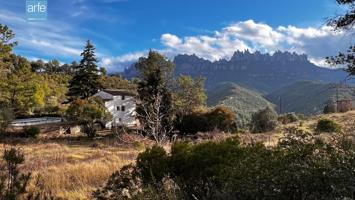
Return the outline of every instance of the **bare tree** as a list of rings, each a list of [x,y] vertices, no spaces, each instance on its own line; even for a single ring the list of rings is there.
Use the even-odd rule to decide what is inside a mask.
[[[141,109],[141,112],[137,114],[139,118],[144,118],[144,120],[141,120],[143,132],[149,137],[153,138],[158,145],[162,145],[166,140],[168,135],[173,131],[173,127],[172,123],[164,123],[164,118],[169,117],[170,117],[170,113],[164,112],[163,111],[162,107],[164,106],[163,103],[163,96],[161,92],[158,92],[155,96],[150,98],[154,101],[150,103],[145,103],[142,100],[138,99],[137,104],[139,104]]]

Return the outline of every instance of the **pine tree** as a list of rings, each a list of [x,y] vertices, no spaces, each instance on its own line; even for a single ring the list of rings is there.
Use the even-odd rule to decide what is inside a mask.
[[[67,95],[72,99],[85,99],[91,96],[97,92],[101,87],[98,67],[96,66],[97,60],[95,54],[95,47],[88,40],[84,50],[81,54],[82,58],[79,64],[75,70],[75,73],[72,79],[69,83],[69,91]]]
[[[147,58],[141,58],[136,66],[140,73],[138,88],[138,94],[137,111],[138,117],[145,133],[147,135],[155,139],[158,144],[162,144],[166,138],[171,132],[173,127],[172,124],[174,115],[172,103],[172,94],[170,87],[174,66],[174,64],[167,60],[157,52],[151,51]]]

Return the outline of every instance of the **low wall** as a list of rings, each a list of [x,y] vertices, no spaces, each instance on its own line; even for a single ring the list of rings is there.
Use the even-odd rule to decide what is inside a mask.
[[[12,127],[23,127],[28,126],[41,125],[46,124],[59,123],[63,121],[62,118],[58,117],[43,117],[39,118],[35,118],[17,119],[13,120],[11,124]]]

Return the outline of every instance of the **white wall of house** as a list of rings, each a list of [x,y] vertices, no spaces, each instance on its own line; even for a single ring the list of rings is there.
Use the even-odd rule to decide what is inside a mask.
[[[101,98],[105,101],[105,106],[107,109],[112,115],[113,119],[112,121],[107,123],[105,127],[110,128],[113,126],[126,126],[128,127],[137,126],[139,123],[136,117],[136,105],[135,98],[134,96],[120,95],[116,95],[114,96],[104,91],[100,91],[100,92],[95,95],[95,96],[99,96]]]

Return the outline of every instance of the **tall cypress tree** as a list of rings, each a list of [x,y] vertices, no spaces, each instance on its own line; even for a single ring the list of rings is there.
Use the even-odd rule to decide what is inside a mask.
[[[97,60],[95,54],[95,49],[89,40],[88,40],[84,50],[81,54],[82,58],[79,65],[76,67],[74,75],[72,79],[69,83],[69,90],[67,94],[71,99],[79,99],[77,98],[85,99],[91,96],[97,92],[101,87],[99,79],[99,71],[97,65]]]

